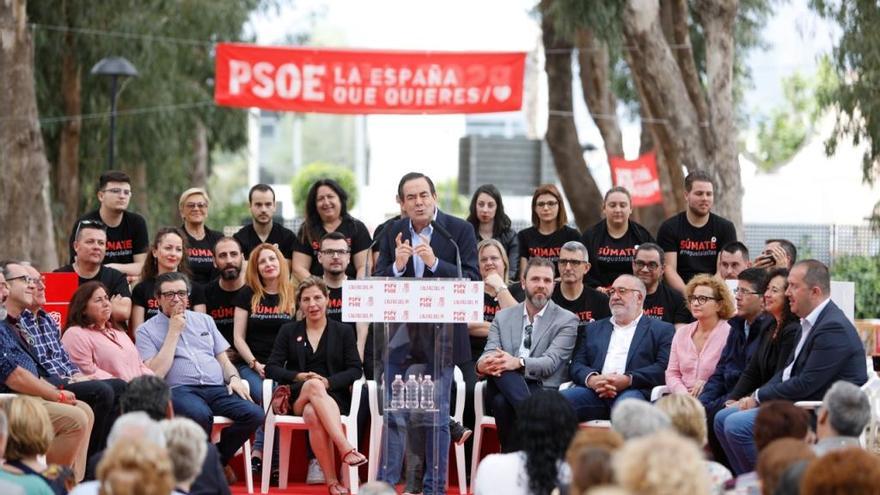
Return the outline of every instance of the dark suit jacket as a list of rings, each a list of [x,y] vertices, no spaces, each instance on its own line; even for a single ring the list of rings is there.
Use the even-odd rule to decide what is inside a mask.
[[[757,389],[769,381],[779,371],[784,370],[791,354],[795,348],[800,335],[801,326],[798,320],[791,321],[776,333],[775,339],[772,334],[776,331],[776,322],[772,319],[762,328],[758,347],[752,357],[741,374],[733,389],[729,394],[729,399],[734,400],[750,395]]]
[[[640,391],[646,399],[650,398],[652,387],[665,384],[665,373],[668,363],[672,339],[675,332],[673,325],[654,318],[647,317],[643,315],[636,328],[628,353],[625,373],[632,376],[632,388]],[[583,336],[578,342],[573,355],[570,371],[572,379],[577,386],[585,386],[586,377],[592,373],[601,373],[604,365],[613,329],[610,317],[587,324]]]
[[[761,402],[777,399],[790,401],[813,400],[821,400],[829,387],[836,381],[843,380],[860,386],[867,381],[865,349],[854,326],[831,300],[819,315],[795,361],[793,349],[784,366],[774,375],[767,384],[758,389],[758,397]],[[784,370],[794,359],[794,365],[789,380],[782,382],[782,374]],[[795,339],[795,350],[801,336],[800,331]]]
[[[328,318],[326,327],[327,363],[329,388],[328,393],[335,399],[344,415],[349,410],[351,397],[350,389],[352,385],[362,374],[362,366],[357,350],[355,332],[351,326]],[[305,321],[289,322],[281,326],[266,367],[266,376],[282,384],[292,384],[297,373],[312,371],[306,368],[305,346],[307,341]]]
[[[717,410],[723,406],[729,394],[736,384],[753,355],[758,347],[759,337],[773,318],[767,313],[760,313],[750,327],[750,331],[747,338],[744,331],[746,320],[740,317],[734,317],[727,321],[730,326],[729,335],[714,372],[704,386],[699,399],[708,412]]]
[[[476,241],[473,226],[467,222],[438,210],[436,221],[449,232],[459,247],[462,266],[462,276],[474,281],[481,280],[477,262]],[[411,240],[409,228],[410,222],[408,218],[401,218],[383,230],[380,245],[380,252],[374,275],[382,277],[394,277],[393,266],[395,260],[396,236],[402,233],[403,240]],[[426,267],[422,278],[457,278],[456,251],[452,243],[435,229],[431,237],[430,245],[439,261],[435,272]],[[453,340],[453,362],[459,364],[471,361],[467,327],[463,324],[456,324]],[[412,278],[416,276],[412,259],[410,259],[402,276]]]

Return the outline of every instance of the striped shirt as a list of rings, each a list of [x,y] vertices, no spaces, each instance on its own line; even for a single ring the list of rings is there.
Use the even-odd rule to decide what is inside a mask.
[[[216,356],[230,348],[228,343],[218,330],[212,318],[208,315],[187,310],[185,313],[186,323],[176,346],[172,364],[164,379],[172,387],[183,385],[225,385],[223,370]],[[142,361],[147,361],[157,355],[165,340],[169,325],[169,318],[161,312],[141,324],[136,331],[136,345]]]

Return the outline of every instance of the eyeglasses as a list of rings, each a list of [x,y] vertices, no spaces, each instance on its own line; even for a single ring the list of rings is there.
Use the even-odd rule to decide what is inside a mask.
[[[703,305],[710,301],[718,301],[719,298],[700,295],[695,296],[691,296],[687,298],[688,303],[698,305]]]
[[[96,220],[91,220],[87,219],[85,220],[81,220],[77,225],[74,235],[75,240],[83,227],[97,229],[106,232],[107,227],[102,221]]]
[[[759,292],[746,289],[741,287],[737,287],[734,291],[735,294],[740,295],[755,295],[759,294]]]
[[[560,202],[552,200],[550,201],[539,201],[535,204],[537,208],[552,208],[556,207],[559,203]]]
[[[523,345],[526,349],[530,349],[532,342],[532,335],[533,325],[529,323],[524,329],[525,334],[523,341]]]
[[[23,275],[21,276],[6,278],[7,283],[12,281],[19,280],[23,281],[28,285],[36,285],[38,279],[27,275]]]
[[[634,260],[633,263],[634,267],[638,270],[641,270],[647,267],[649,270],[653,271],[659,268],[660,264],[656,262],[650,261],[652,262],[646,262],[639,260]]]
[[[108,188],[101,191],[104,192],[109,192],[116,195],[128,196],[132,196],[132,191],[130,189],[116,188]]]
[[[619,295],[623,297],[630,293],[638,292],[637,289],[633,289],[622,287],[612,287],[607,290],[607,294],[609,298],[614,296],[615,294]]]
[[[189,202],[184,204],[184,206],[188,209],[205,209],[208,207],[208,203],[204,202]]]
[[[559,259],[558,262],[559,266],[563,266],[567,264],[573,266],[571,267],[576,267],[581,266],[581,265],[586,263],[586,262],[582,260],[568,259]]]
[[[188,297],[189,292],[185,290],[178,291],[167,291],[159,293],[161,296],[172,300],[176,298],[181,299]]]
[[[350,253],[350,250],[340,249],[323,249],[325,250],[318,251],[325,256],[332,257],[342,257]]]

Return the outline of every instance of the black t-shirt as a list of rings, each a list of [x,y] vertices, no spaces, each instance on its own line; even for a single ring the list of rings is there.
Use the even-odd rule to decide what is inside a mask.
[[[124,211],[119,225],[115,227],[107,226],[107,234],[106,253],[103,264],[118,263],[134,263],[134,255],[146,252],[149,246],[149,237],[146,223],[143,217],[134,212]],[[104,222],[97,209],[79,218],[74,225],[69,239],[70,263],[74,263],[75,253],[73,248],[77,227],[82,220],[94,220]]]
[[[245,341],[256,359],[264,364],[267,362],[275,341],[279,328],[284,324],[293,320],[293,315],[278,311],[280,298],[277,294],[266,294],[260,301],[255,312],[251,306],[251,300],[253,296],[253,291],[250,287],[246,286],[239,291],[234,300],[235,306],[248,311],[248,316]]]
[[[346,271],[346,275],[351,278],[356,277],[356,269],[354,265],[353,255],[364,250],[368,249],[372,241],[366,226],[359,220],[350,217],[343,220],[339,226],[335,231],[344,235],[352,255],[352,259]],[[327,233],[323,226],[318,226],[318,231],[315,239],[308,245],[302,242],[304,225],[301,226],[294,245],[294,251],[305,254],[311,257],[310,273],[319,277],[323,275],[323,268],[318,260],[318,252],[320,249],[320,239]]]
[[[134,287],[132,291],[132,304],[144,307],[144,322],[159,313],[160,309],[158,298],[154,295],[155,285],[155,278],[151,279],[143,280]],[[190,295],[188,299],[187,309],[192,310],[195,305],[205,304],[205,297],[201,284],[194,283],[192,286]]]
[[[587,275],[587,283],[592,287],[609,287],[617,277],[623,274],[632,274],[632,262],[637,246],[646,242],[654,242],[653,238],[644,227],[633,221],[629,221],[629,227],[625,234],[619,239],[612,237],[608,231],[607,223],[604,219],[592,227],[584,231],[582,241],[588,251],[588,257],[591,267]]]
[[[224,235],[220,232],[205,228],[205,236],[200,240],[195,239],[186,231],[184,227],[180,229],[185,233],[188,250],[188,261],[190,269],[192,273],[192,281],[204,284],[210,281],[218,275],[213,265],[213,250],[214,246],[219,239]]]
[[[232,345],[233,341],[233,333],[235,305],[235,298],[241,289],[234,291],[227,291],[221,288],[219,284],[219,280],[215,279],[207,284],[204,288],[204,292],[206,303],[206,311],[213,319],[218,329],[225,339]]]
[[[132,295],[128,283],[126,275],[119,271],[102,265],[96,275],[92,278],[84,278],[78,275],[78,282],[80,286],[89,281],[97,281],[103,283],[107,288],[109,298],[118,295],[130,298]],[[76,273],[72,264],[68,264],[57,269],[53,272],[66,273]]]
[[[327,317],[336,321],[342,322],[342,287],[334,288],[329,288],[328,286],[329,294],[326,313]]]
[[[295,236],[293,232],[282,225],[273,222],[273,226],[265,242],[271,244],[275,244],[286,259],[291,259],[295,241]],[[245,259],[248,259],[251,252],[255,247],[264,242],[258,236],[252,224],[243,226],[234,236],[234,237],[241,245]]]
[[[556,265],[562,245],[569,241],[581,241],[581,234],[576,230],[566,225],[562,228],[549,235],[545,235],[539,232],[536,227],[529,227],[518,232],[519,248],[519,256],[528,259],[535,257],[543,257],[551,260],[554,264],[554,273],[558,277],[558,269]],[[511,260],[511,263],[519,263],[519,260]]]
[[[593,321],[603,319],[611,316],[608,297],[595,289],[585,286],[580,296],[575,300],[571,301],[566,299],[561,292],[561,286],[557,284],[552,295],[552,300],[561,307],[575,314],[579,320],[579,326],[583,326]]]
[[[643,307],[644,316],[655,318],[672,324],[683,323],[690,323],[694,320],[681,293],[665,284],[661,281],[658,286],[657,290],[652,294],[646,296]]]
[[[658,244],[668,253],[677,252],[677,272],[686,284],[695,275],[700,273],[715,274],[717,267],[717,257],[721,249],[728,243],[736,240],[736,233],[734,225],[726,219],[710,212],[709,221],[702,227],[696,228],[689,223],[685,212],[681,212],[663,222],[658,232]]]

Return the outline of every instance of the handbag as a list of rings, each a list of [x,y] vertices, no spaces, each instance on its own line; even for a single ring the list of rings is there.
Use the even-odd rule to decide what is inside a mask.
[[[277,415],[287,415],[290,410],[290,404],[291,390],[289,385],[279,385],[273,392],[271,400],[271,407],[273,412]]]

